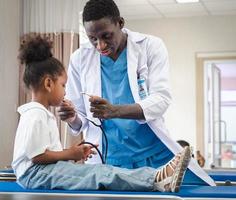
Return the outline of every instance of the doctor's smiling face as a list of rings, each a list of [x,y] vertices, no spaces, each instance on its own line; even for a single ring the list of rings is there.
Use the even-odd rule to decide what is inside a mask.
[[[108,56],[112,58],[114,60],[116,60],[122,51],[126,46],[127,39],[127,35],[121,30],[123,28],[124,24],[124,19],[120,17],[119,20],[115,20],[108,17],[107,17],[102,18],[97,20],[93,20],[85,22],[84,23],[85,30],[88,37],[93,46],[98,50],[101,55]]]

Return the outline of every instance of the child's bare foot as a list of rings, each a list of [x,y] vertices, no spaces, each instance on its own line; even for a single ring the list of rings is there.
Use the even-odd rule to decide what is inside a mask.
[[[191,158],[191,152],[190,147],[185,147],[183,151],[175,156],[173,159],[157,172],[156,181],[158,184],[157,189],[161,191],[165,191],[178,192],[181,184],[183,180],[184,175],[187,168],[190,160]]]

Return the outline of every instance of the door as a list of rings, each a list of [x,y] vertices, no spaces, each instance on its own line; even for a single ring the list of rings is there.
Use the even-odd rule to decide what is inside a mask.
[[[217,66],[214,63],[208,64],[207,75],[207,80],[208,84],[207,89],[208,89],[207,94],[208,116],[208,134],[209,132],[208,139],[208,157],[210,161],[210,163],[209,163],[211,167],[220,167],[221,165],[221,109],[220,105],[221,99],[221,74],[220,69],[216,67]]]

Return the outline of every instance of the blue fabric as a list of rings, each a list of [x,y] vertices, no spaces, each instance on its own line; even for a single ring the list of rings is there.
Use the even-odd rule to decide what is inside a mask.
[[[14,174],[14,171],[11,169],[0,169],[0,173],[10,173]]]
[[[214,179],[212,180],[219,181],[225,181],[227,180],[232,181],[236,181],[236,173],[235,169],[234,171],[221,171],[217,170],[215,171],[212,170],[207,172],[209,175],[210,176]]]
[[[219,186],[215,187],[209,186],[182,186],[179,193],[174,193],[150,192],[144,192],[112,191],[101,191],[95,190],[97,191],[85,190],[84,191],[78,190],[62,190],[56,189],[52,190],[36,189],[25,189],[20,186],[15,182],[0,182],[0,192],[14,192],[35,193],[63,193],[68,194],[70,193],[77,194],[121,194],[126,195],[124,194],[133,195],[146,195],[148,199],[149,194],[150,195],[169,195],[174,196],[172,195],[183,197],[190,197],[194,198],[195,197],[216,198],[236,198],[236,193],[235,186]]]
[[[113,165],[126,168],[136,168],[144,166],[149,166],[157,168],[164,164],[173,157],[163,143],[156,136],[147,124],[140,124],[135,121],[137,120],[121,119],[110,119],[103,122],[103,127],[107,135],[109,145],[107,159],[107,164]],[[115,62],[110,58],[105,56],[101,56],[101,69],[102,91],[102,97],[106,99],[113,104],[133,104],[134,100],[131,91],[127,71],[127,50],[126,47]],[[102,147],[105,151],[105,146]]]
[[[156,183],[154,183],[157,171],[154,169],[149,167],[145,167],[131,170],[123,168],[119,168],[108,165],[98,164],[75,164],[70,162],[60,161],[55,164],[43,165],[35,165],[28,169],[23,176],[21,176],[18,180],[21,185],[26,188],[37,189],[46,189],[44,190],[53,189],[78,190],[101,190],[105,189],[110,190],[119,190],[142,191],[152,191],[156,189]]]
[[[106,163],[115,166],[132,169],[147,166],[158,168],[164,165],[173,158],[173,154],[157,136],[153,132],[147,124],[139,124],[136,120],[124,119],[110,119],[104,121],[102,124],[108,139],[108,151]],[[127,49],[125,48],[116,61],[113,60],[109,57],[105,56],[101,56],[101,69],[102,91],[102,97],[108,100],[112,104],[131,104],[135,103],[130,88],[127,70]],[[184,184],[189,185],[195,184],[202,185],[206,184],[189,170],[187,170],[184,180]],[[103,155],[106,147],[104,137],[103,139]]]

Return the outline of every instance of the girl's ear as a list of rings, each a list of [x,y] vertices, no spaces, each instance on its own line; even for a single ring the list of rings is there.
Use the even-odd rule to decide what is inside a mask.
[[[121,29],[124,27],[125,21],[123,17],[120,17],[119,22],[118,22],[120,26],[120,30]]]
[[[44,80],[44,86],[46,90],[50,93],[52,90],[54,82],[53,81],[51,77],[47,76],[46,76]]]

